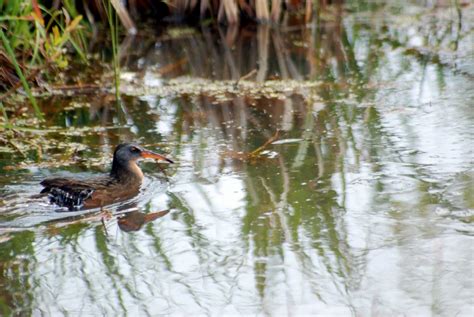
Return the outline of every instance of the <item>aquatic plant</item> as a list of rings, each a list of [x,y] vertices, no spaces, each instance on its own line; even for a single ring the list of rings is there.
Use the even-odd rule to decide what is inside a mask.
[[[102,0],[103,7],[105,8],[110,34],[112,47],[113,63],[115,89],[116,100],[119,101],[120,91],[119,89],[120,85],[120,66],[118,36],[119,31],[118,18],[116,12],[112,8],[113,4],[113,0],[110,0],[105,3],[105,0]],[[122,7],[114,0],[115,6],[113,7],[119,8],[120,11]]]
[[[25,88],[25,81],[30,87],[41,81],[49,84],[56,80],[55,74],[66,71],[76,56],[83,65],[88,63],[86,39],[90,37],[87,31],[105,26],[109,30],[112,50],[112,60],[117,98],[120,84],[119,35],[122,30],[130,34],[136,34],[136,23],[148,18],[162,21],[166,18],[170,21],[199,21],[205,24],[212,21],[229,25],[236,25],[243,19],[266,23],[279,23],[288,12],[303,12],[303,19],[298,18],[290,23],[308,23],[315,9],[325,5],[326,1],[295,0],[289,4],[279,0],[236,1],[230,0],[209,1],[173,0],[160,2],[142,1],[129,1],[126,5],[117,0],[85,1],[76,1],[66,0],[54,3],[22,0],[24,1],[0,1],[0,10],[3,14],[0,18],[0,28],[4,30],[6,39],[14,54],[7,53],[5,43],[0,49],[0,58],[3,70],[0,74],[0,89],[10,94],[20,88],[20,82],[31,101],[33,97],[29,88]]]

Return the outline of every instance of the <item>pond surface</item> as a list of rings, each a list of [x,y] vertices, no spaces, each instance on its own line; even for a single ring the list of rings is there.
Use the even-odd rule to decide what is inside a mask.
[[[118,106],[108,93],[78,94],[39,99],[46,114],[46,129],[20,132],[31,136],[29,151],[11,153],[11,145],[0,148],[0,315],[210,315],[433,316],[472,316],[474,309],[474,226],[474,131],[474,51],[472,6],[466,6],[460,16],[454,8],[405,8],[404,14],[395,15],[382,8],[359,12],[328,12],[307,27],[272,28],[265,26],[236,29],[168,29],[157,35],[141,35],[122,44],[122,88],[125,93]],[[114,146],[123,141],[133,141],[171,156],[177,164],[160,166],[150,161],[141,165],[146,177],[139,196],[101,211],[60,212],[44,198],[37,198],[41,180],[52,175],[91,177],[108,171]]]

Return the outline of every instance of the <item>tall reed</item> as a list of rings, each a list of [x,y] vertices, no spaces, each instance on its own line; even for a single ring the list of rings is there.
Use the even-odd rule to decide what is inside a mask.
[[[112,47],[113,65],[114,70],[115,88],[115,93],[117,103],[120,97],[120,71],[119,48],[119,41],[118,32],[119,28],[117,15],[114,9],[113,10],[112,0],[107,0],[107,3],[105,3],[105,0],[101,0],[106,13],[108,21]]]

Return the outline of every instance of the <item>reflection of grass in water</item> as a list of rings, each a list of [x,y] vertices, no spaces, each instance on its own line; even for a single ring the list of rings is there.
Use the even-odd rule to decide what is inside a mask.
[[[341,245],[346,245],[344,233],[339,234],[335,228],[339,221],[337,215],[338,206],[333,192],[326,193],[317,191],[323,196],[316,205],[326,205],[322,210],[316,209],[325,215],[320,218],[315,218],[315,208],[303,208],[307,198],[312,198],[315,194],[312,188],[301,188],[300,182],[318,171],[311,172],[310,164],[305,163],[308,157],[312,157],[310,152],[305,151],[305,157],[299,159],[304,165],[305,170],[302,177],[292,177],[293,170],[290,175],[286,167],[290,163],[284,163],[276,170],[270,166],[266,168],[264,164],[247,165],[247,193],[255,189],[254,195],[250,195],[242,225],[243,238],[249,237],[254,247],[254,265],[256,287],[262,297],[265,292],[268,275],[273,266],[266,265],[266,260],[274,256],[283,260],[284,253],[283,246],[285,242],[290,244],[300,260],[308,277],[312,276],[310,256],[300,245],[298,233],[301,228],[305,228],[315,241],[320,243],[312,246],[323,259],[327,271],[334,276],[348,276],[350,272],[347,264],[351,254],[337,248]],[[337,164],[327,164],[325,178],[336,172]],[[319,122],[316,126],[328,126],[335,116],[326,116],[326,122]],[[296,158],[293,150],[284,152],[283,158]],[[259,117],[260,126],[268,126],[264,122],[268,117]],[[314,291],[316,295],[320,292],[321,286],[314,283]],[[261,179],[262,183],[249,184],[255,179]],[[293,210],[297,217],[287,214],[288,210]],[[291,193],[299,188],[296,197]],[[251,199],[252,196],[258,197],[258,202]],[[307,118],[314,120],[309,111]],[[212,112],[205,117],[213,117]],[[330,151],[328,155],[333,155],[335,151]],[[309,135],[310,139],[317,136]],[[204,113],[205,103],[202,107]],[[310,204],[316,204],[313,200]]]
[[[36,261],[34,244],[35,240],[35,233],[31,231],[23,231],[21,232],[11,233],[12,237],[7,241],[1,242],[0,255],[0,283],[2,290],[0,294],[0,315],[4,316],[19,315],[32,315],[32,304],[34,300],[33,292],[37,281],[32,280],[30,274],[32,267],[35,267]]]
[[[118,279],[120,282],[124,282],[125,277],[119,272],[119,268],[115,256],[111,255],[110,252],[107,237],[102,227],[99,226],[95,228],[95,239],[96,247],[102,259],[102,262],[106,269],[106,275],[110,278],[113,288],[116,292],[117,299],[120,306],[120,308],[123,312],[127,312],[127,308],[125,305],[123,296],[122,291],[123,289],[130,290],[128,285],[125,282],[122,288],[118,283]],[[135,293],[131,290],[130,294],[133,298]]]
[[[152,245],[156,253],[160,256],[162,261],[163,261],[167,270],[171,272],[174,271],[173,265],[171,260],[166,253],[166,252],[163,247],[162,240],[159,235],[156,234],[153,230],[153,226],[147,226],[145,230],[146,234],[148,234],[152,239]]]
[[[283,248],[284,243],[289,244],[301,264],[304,274],[308,276],[314,294],[319,297],[322,286],[312,282],[314,273],[311,269],[311,255],[301,247],[301,228],[313,240],[312,247],[322,260],[328,274],[346,277],[350,274],[347,258],[351,256],[338,248],[342,245],[346,245],[345,234],[336,230],[336,223],[339,222],[336,213],[339,208],[336,201],[335,192],[314,189],[306,185],[301,186],[301,181],[309,182],[313,173],[311,169],[311,160],[299,169],[298,176],[294,175],[295,171],[290,174],[286,167],[286,159],[295,155],[294,150],[286,151],[280,161],[280,168],[276,167],[277,172],[268,169],[261,177],[249,177],[248,179],[260,179],[261,183],[250,185],[248,190],[255,188],[254,196],[261,200],[257,203],[249,199],[247,210],[242,229],[243,235],[253,239],[255,261],[254,266],[255,271],[256,287],[263,298],[267,286],[266,277],[271,277],[268,270],[272,267],[266,265],[266,259],[262,263],[262,258],[267,259],[277,256],[283,263],[285,255]],[[262,175],[262,167],[257,166],[256,175]],[[253,175],[253,167],[247,171]],[[308,198],[312,201],[307,204]],[[331,173],[329,167],[327,172]]]

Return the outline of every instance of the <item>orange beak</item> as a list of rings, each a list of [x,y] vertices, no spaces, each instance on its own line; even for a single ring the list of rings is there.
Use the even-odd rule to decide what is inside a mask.
[[[146,150],[142,150],[140,154],[142,158],[151,158],[157,160],[166,161],[170,163],[174,163],[172,160],[165,157],[161,155],[151,151]]]

